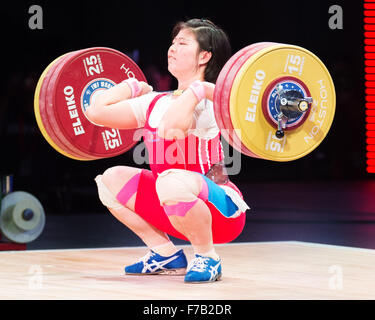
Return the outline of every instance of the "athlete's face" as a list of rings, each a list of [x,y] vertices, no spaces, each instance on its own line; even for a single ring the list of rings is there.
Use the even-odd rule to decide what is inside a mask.
[[[185,78],[191,75],[192,76],[197,72],[199,65],[199,45],[197,41],[193,32],[186,28],[180,31],[173,40],[171,45],[168,51],[168,69],[170,73],[178,79],[182,77]]]

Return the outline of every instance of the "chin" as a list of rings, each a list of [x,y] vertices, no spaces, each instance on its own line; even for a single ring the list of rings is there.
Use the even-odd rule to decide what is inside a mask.
[[[169,63],[168,66],[168,70],[172,76],[175,76],[173,77],[177,78],[179,73],[178,70],[177,70],[171,66]]]

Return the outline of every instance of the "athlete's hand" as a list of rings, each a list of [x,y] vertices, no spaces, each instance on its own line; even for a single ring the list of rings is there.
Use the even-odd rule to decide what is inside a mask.
[[[138,82],[142,89],[140,95],[143,95],[153,91],[153,87],[148,84],[147,83],[143,81],[140,81]]]

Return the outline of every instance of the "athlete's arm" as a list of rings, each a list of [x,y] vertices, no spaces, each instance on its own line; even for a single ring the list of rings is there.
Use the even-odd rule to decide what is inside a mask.
[[[137,128],[138,125],[137,120],[127,100],[132,97],[132,92],[130,86],[126,83],[122,82],[103,92],[97,96],[95,100],[86,111],[86,115],[93,123],[111,128],[122,129],[126,129]],[[149,92],[153,89],[147,83],[140,81],[139,84],[142,90],[140,96]]]
[[[189,88],[182,93],[179,97],[172,102],[168,110],[163,117],[159,126],[158,131],[159,136],[165,139],[181,139],[187,136],[189,129],[193,128],[194,122],[194,110],[197,105],[200,101],[191,89]],[[213,100],[214,85],[207,82],[202,82],[205,87],[205,98]]]

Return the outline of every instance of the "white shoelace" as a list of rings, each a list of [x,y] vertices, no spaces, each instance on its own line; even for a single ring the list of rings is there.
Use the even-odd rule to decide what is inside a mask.
[[[196,257],[190,262],[188,267],[188,271],[193,271],[202,272],[204,271],[206,266],[206,262],[208,261],[208,258],[200,257]]]
[[[144,264],[145,265],[149,259],[150,257],[154,256],[154,253],[150,251],[146,254],[146,255],[139,259],[139,262],[143,262]]]

